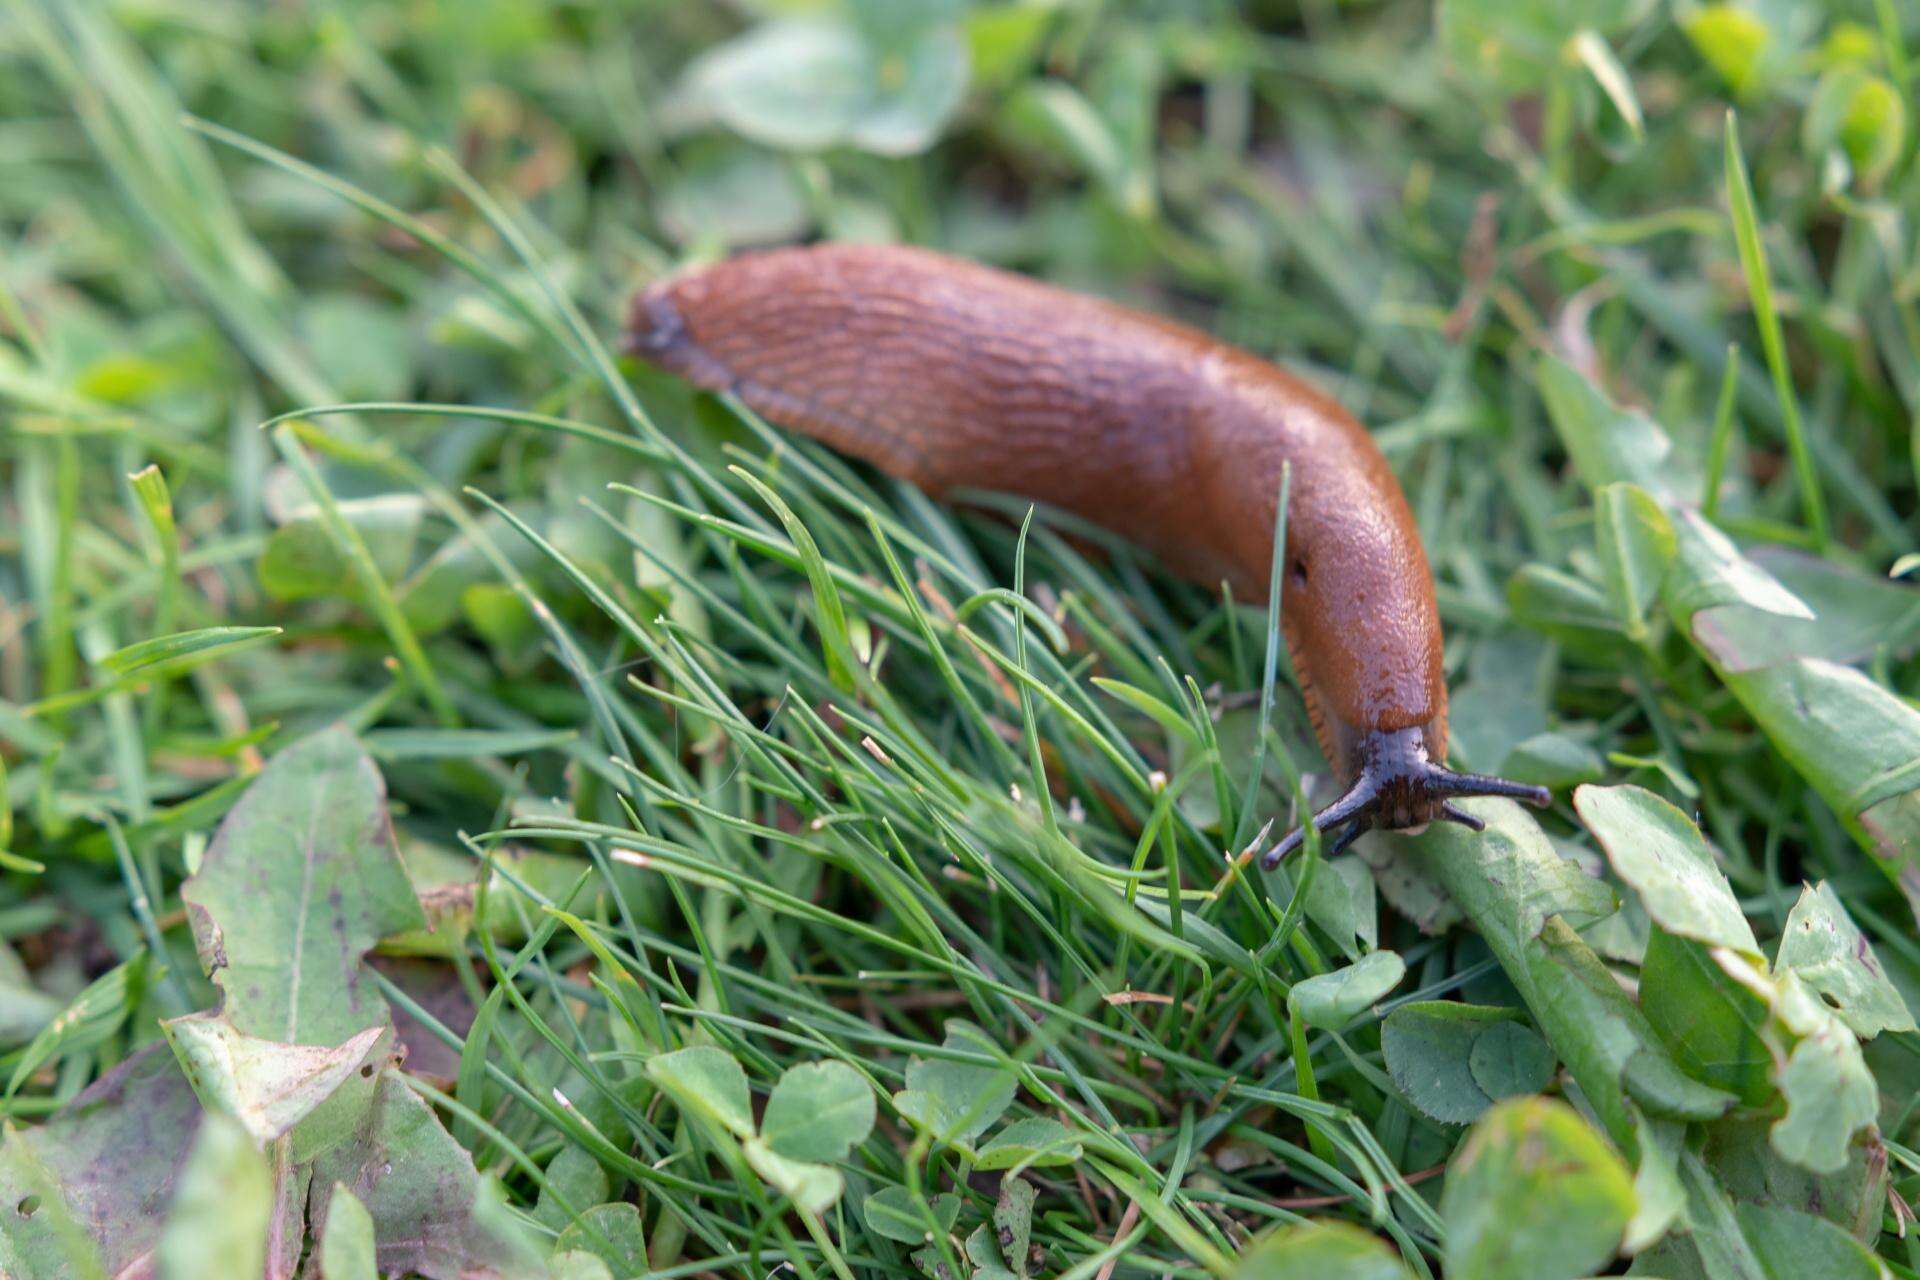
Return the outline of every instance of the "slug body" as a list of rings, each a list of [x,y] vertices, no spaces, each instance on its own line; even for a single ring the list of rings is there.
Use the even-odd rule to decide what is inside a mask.
[[[1320,744],[1348,792],[1314,819],[1339,849],[1369,826],[1406,829],[1440,818],[1479,823],[1446,802],[1449,796],[1498,793],[1545,803],[1541,790],[1444,769],[1448,722],[1441,633],[1430,568],[1411,513],[1386,460],[1362,427],[1332,399],[1267,362],[1179,324],[933,252],[896,246],[830,245],[747,254],[647,288],[633,300],[624,349],[712,390],[731,391],[760,413],[939,495],[958,488],[1006,491],[1071,511],[1147,546],[1178,572],[1256,603],[1267,600],[1282,467],[1291,466],[1283,609],[1284,632]],[[1267,854],[1270,866],[1299,843],[1298,831]]]

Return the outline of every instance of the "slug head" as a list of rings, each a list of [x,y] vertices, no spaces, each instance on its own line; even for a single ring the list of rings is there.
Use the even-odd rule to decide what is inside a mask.
[[[1417,726],[1400,730],[1368,732],[1357,745],[1358,767],[1346,793],[1314,815],[1308,824],[1290,833],[1262,857],[1262,866],[1270,871],[1303,843],[1307,825],[1325,835],[1324,851],[1329,857],[1342,851],[1367,829],[1401,830],[1422,827],[1434,820],[1454,821],[1479,832],[1485,822],[1450,803],[1453,799],[1476,796],[1503,796],[1543,807],[1551,801],[1548,789],[1484,775],[1455,772],[1429,760],[1423,730]]]

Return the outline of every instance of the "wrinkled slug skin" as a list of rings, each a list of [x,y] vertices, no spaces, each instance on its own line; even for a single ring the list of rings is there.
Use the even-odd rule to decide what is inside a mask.
[[[1351,776],[1363,734],[1421,726],[1431,760],[1445,760],[1446,710],[1439,623],[1429,565],[1402,490],[1369,435],[1332,399],[1268,363],[1191,328],[931,251],[893,246],[830,245],[747,254],[655,285],[635,297],[627,349],[708,389],[732,391],[761,414],[937,493],[960,487],[1010,492],[1071,511],[1150,547],[1178,572],[1210,585],[1226,578],[1240,600],[1266,601],[1281,466],[1292,463],[1284,618],[1286,635],[1325,752],[1343,775]]]

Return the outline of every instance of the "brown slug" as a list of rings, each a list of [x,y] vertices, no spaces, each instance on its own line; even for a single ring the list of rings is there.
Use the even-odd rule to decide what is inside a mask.
[[[939,495],[956,487],[1004,491],[1066,509],[1143,544],[1181,574],[1261,603],[1267,599],[1282,464],[1291,464],[1282,627],[1320,744],[1347,791],[1311,819],[1337,853],[1367,828],[1410,829],[1439,818],[1483,827],[1450,799],[1491,794],[1547,804],[1545,789],[1446,769],[1447,705],[1439,618],[1428,560],[1405,497],[1377,445],[1333,399],[1261,359],[1179,324],[927,250],[897,246],[825,245],[745,254],[650,286],[632,300],[624,349],[708,389],[732,392],[758,412]],[[1269,868],[1299,845],[1304,833],[1296,830],[1264,855]]]

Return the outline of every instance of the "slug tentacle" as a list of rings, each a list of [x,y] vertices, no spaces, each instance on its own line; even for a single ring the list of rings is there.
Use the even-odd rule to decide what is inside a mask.
[[[1331,835],[1324,846],[1327,857],[1342,851],[1367,829],[1397,830],[1422,827],[1435,820],[1456,822],[1478,832],[1485,829],[1484,821],[1449,802],[1448,797],[1499,796],[1545,807],[1552,797],[1546,788],[1486,775],[1456,772],[1430,760],[1418,729],[1368,734],[1361,747],[1362,760],[1349,790],[1285,837],[1262,857],[1262,866],[1270,871],[1303,844],[1307,828]]]

